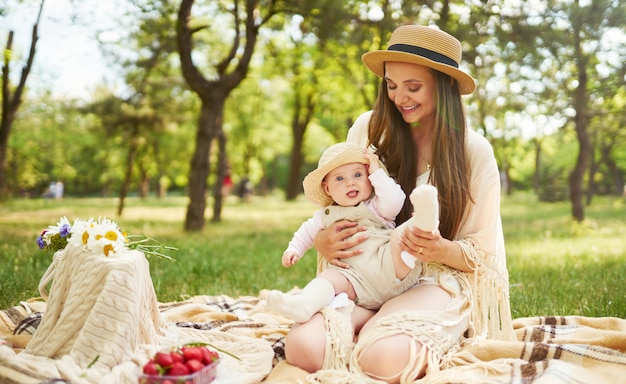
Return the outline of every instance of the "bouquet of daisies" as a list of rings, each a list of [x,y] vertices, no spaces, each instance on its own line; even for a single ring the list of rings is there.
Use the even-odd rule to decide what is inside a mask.
[[[176,248],[164,245],[154,239],[142,236],[130,236],[121,230],[116,222],[103,218],[85,220],[76,218],[72,225],[66,217],[62,217],[56,226],[50,226],[38,236],[37,241],[40,249],[49,250],[55,252],[64,248],[69,245],[83,247],[89,251],[101,254],[107,257],[115,257],[123,248],[140,250],[146,254],[174,260],[162,251],[176,250]]]

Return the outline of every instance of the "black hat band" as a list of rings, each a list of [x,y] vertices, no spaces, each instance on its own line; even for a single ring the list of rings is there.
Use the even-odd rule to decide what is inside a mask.
[[[454,60],[447,56],[431,50],[424,48],[406,44],[395,44],[388,47],[387,51],[397,51],[410,53],[416,55],[421,56],[430,60],[458,68],[459,64]]]

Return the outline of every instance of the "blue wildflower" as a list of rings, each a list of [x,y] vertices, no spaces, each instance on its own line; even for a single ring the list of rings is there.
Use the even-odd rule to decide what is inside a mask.
[[[59,229],[59,233],[61,237],[65,237],[69,235],[71,228],[71,227],[69,224],[65,223],[61,225]]]

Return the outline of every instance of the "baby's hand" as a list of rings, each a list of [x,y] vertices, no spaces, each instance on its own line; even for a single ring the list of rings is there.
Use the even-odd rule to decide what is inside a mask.
[[[365,148],[363,153],[366,158],[368,158],[369,162],[368,171],[370,175],[380,169],[380,164],[378,155],[375,154],[371,149],[367,148]]]
[[[282,257],[282,265],[285,267],[289,267],[294,265],[299,259],[299,257],[295,252],[291,251],[285,251]]]

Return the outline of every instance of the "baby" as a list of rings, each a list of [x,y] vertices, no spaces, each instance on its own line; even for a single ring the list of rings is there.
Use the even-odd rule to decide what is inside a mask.
[[[267,303],[271,310],[299,322],[304,322],[333,300],[336,295],[344,293],[357,304],[366,308],[376,310],[386,301],[412,287],[420,277],[421,265],[415,266],[416,257],[400,250],[399,236],[405,225],[415,226],[426,231],[431,231],[438,227],[439,208],[436,188],[430,185],[418,186],[411,194],[411,202],[415,208],[419,202],[420,210],[404,225],[395,229],[395,218],[402,208],[406,196],[399,185],[388,175],[375,154],[352,143],[343,142],[329,147],[321,156],[317,169],[307,175],[303,183],[305,197],[322,207],[296,231],[282,257],[282,266],[289,267],[295,264],[313,244],[313,240],[318,232],[338,220],[347,219],[357,222],[368,229],[353,236],[367,235],[368,239],[359,245],[363,250],[363,254],[342,260],[351,265],[346,269],[331,265],[310,282],[297,294],[293,295],[274,290],[268,294]]]

